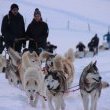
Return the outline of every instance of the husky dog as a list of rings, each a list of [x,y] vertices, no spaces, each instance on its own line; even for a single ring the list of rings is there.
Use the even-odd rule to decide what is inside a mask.
[[[24,83],[23,83],[25,91],[28,97],[28,101],[32,106],[36,106],[37,100],[38,102],[38,97],[39,95],[44,96],[46,96],[46,87],[44,83],[44,76],[40,68],[36,66],[37,67],[28,67],[24,74]]]
[[[48,105],[50,110],[59,110],[62,109],[60,110],[65,110],[64,96],[63,98],[64,94],[64,93],[67,89],[66,80],[66,78],[62,72],[63,71],[56,71],[58,70],[49,72],[48,73],[45,77],[45,83],[47,87],[47,93],[48,101]],[[55,109],[54,109],[54,105],[53,107],[52,101],[54,101],[55,105]]]
[[[20,71],[20,75],[23,86],[23,88],[27,95],[29,100],[28,100],[31,105],[32,106],[36,106],[37,101],[38,99],[38,95],[40,95],[44,97],[46,93],[46,87],[44,83],[44,77],[41,67],[41,63],[39,58],[36,52],[34,51],[32,52],[29,51],[25,52],[22,56],[22,62]],[[45,106],[44,104],[43,106]]]
[[[9,61],[7,61],[7,66],[5,70],[6,76],[7,80],[8,78],[9,84],[12,84],[17,87],[20,85],[20,78],[19,73],[17,67],[12,64],[11,60]]]
[[[42,96],[46,96],[45,93],[46,89],[45,89],[46,87],[44,83],[44,78],[43,74],[41,70],[41,65],[38,55],[37,56],[36,52],[33,51],[33,52],[28,51],[24,52],[24,53],[21,58],[19,55],[19,54],[12,49],[8,49],[10,50],[8,51],[13,63],[13,64],[17,66],[19,72],[20,78],[22,84],[22,88],[20,89],[23,89],[26,93],[29,99],[29,103],[33,106],[36,106],[38,94]]]
[[[84,108],[84,110],[89,110],[89,103],[91,102],[91,108],[90,110],[96,110],[97,102],[99,97],[101,93],[101,90],[103,86],[108,87],[109,84],[105,82],[104,81],[104,86],[103,83],[101,80],[102,79],[99,73],[98,69],[96,65],[96,60],[93,64],[92,62],[87,66],[85,67],[80,78],[79,84],[80,86],[80,92],[82,97]],[[91,97],[91,101],[89,99],[89,94]]]
[[[67,49],[69,50],[66,52],[64,57],[59,55],[53,55],[47,52],[45,52],[41,53],[41,57],[42,55],[41,59],[45,58],[46,60],[46,68],[49,70],[47,71],[59,70],[57,71],[62,71],[64,74],[68,83],[68,85],[69,87],[72,82],[74,77],[74,65],[73,64],[75,55],[74,54],[73,49],[69,48],[71,49]]]
[[[18,52],[15,51],[11,48],[9,48],[8,51],[10,57],[12,61],[12,64],[18,68],[20,78],[22,83],[23,83],[23,79],[25,70],[29,67],[32,67],[38,65],[36,66],[40,65],[40,60],[39,62],[38,55],[37,56],[36,52],[33,51],[32,53],[29,51],[24,52],[24,53],[21,57]]]
[[[6,74],[8,78],[9,82],[10,82],[11,79],[11,82],[15,82],[21,86],[21,82],[20,73],[19,69],[21,68],[21,58],[20,54],[11,48],[8,48],[9,60],[7,63]]]
[[[74,65],[73,64],[74,60],[74,56],[73,49],[70,48],[65,54],[65,56],[63,57],[59,55],[56,55],[54,59],[53,60],[53,66],[54,70],[62,71],[64,75],[66,78],[66,80],[68,88],[69,88],[73,81],[74,75]]]
[[[19,70],[20,72],[20,77],[23,84],[24,74],[25,70],[26,71],[28,67],[34,67],[39,66],[40,68],[41,64],[41,63],[38,56],[34,50],[32,53],[30,51],[26,51],[22,56],[21,60],[22,58],[22,61],[21,66]]]

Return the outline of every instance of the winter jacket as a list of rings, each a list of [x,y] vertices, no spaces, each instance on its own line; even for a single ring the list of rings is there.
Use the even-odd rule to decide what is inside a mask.
[[[10,11],[8,15],[5,15],[3,19],[1,28],[1,32],[4,37],[4,39],[7,45],[9,46],[13,44],[15,39],[22,38],[24,37],[25,32],[25,28],[23,16],[19,13],[15,16],[13,15],[11,11]]]
[[[89,51],[94,51],[94,46],[93,42],[89,42],[88,45]]]
[[[94,36],[91,41],[92,42],[94,47],[97,47],[99,44],[99,38],[96,36]]]
[[[0,53],[1,55],[4,49],[4,45],[3,43],[4,41],[3,36],[0,35]]]
[[[49,30],[48,27],[47,23],[46,23],[42,21],[37,22],[33,19],[31,23],[29,25],[27,29],[26,34],[29,40],[30,39],[34,39],[34,40],[37,44],[37,48],[41,48],[39,47],[44,48],[46,47],[46,45],[47,39]],[[31,43],[32,45],[34,44],[30,41],[29,45],[31,48]]]

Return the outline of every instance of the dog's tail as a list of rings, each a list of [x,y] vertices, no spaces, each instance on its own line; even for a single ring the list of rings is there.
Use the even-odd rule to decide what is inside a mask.
[[[108,82],[104,81],[102,81],[101,84],[102,84],[102,88],[106,88],[110,86]]]
[[[74,62],[75,56],[74,52],[72,48],[69,48],[67,52],[66,51],[65,56],[70,62]]]
[[[53,66],[55,70],[63,71],[63,65],[62,61],[62,59],[63,61],[62,56],[58,55],[57,54],[53,60]]]

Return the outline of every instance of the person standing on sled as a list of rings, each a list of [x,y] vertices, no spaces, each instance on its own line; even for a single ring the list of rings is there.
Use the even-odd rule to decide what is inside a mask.
[[[25,45],[25,41],[20,40],[20,41],[17,40],[24,38],[25,32],[25,28],[23,16],[18,12],[19,10],[19,8],[17,4],[12,4],[10,8],[10,10],[8,14],[4,16],[3,21],[2,19],[1,31],[2,35],[4,38],[5,43],[7,50],[10,46],[11,47],[16,50],[16,51],[21,52],[22,45],[26,46]]]
[[[41,13],[39,9],[37,7],[34,12],[34,17],[32,21],[27,28],[26,34],[29,40],[30,40],[29,43],[29,50],[33,50],[38,51],[36,50],[40,48],[45,50],[46,46],[46,44],[48,36],[49,31],[47,23],[45,23],[42,19]]]
[[[89,44],[89,48],[90,46],[93,47],[94,55],[97,54],[98,54],[98,50],[99,42],[99,38],[97,34],[95,34],[95,36],[91,39],[91,43]]]

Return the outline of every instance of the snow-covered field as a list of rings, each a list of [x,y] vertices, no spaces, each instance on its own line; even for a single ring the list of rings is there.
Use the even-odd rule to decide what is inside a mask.
[[[59,54],[63,54],[62,55],[66,52],[68,48],[72,47],[74,50],[76,45],[79,41],[83,41],[86,45],[94,35],[97,31],[97,33],[100,39],[100,45],[103,41],[102,36],[106,33],[107,33],[109,25],[110,25],[110,12],[109,14],[110,6],[110,1],[108,0],[57,0],[53,1],[53,0],[6,0],[0,0],[0,25],[4,15],[9,11],[10,6],[13,2],[18,4],[20,8],[20,12],[24,15],[26,26],[31,22],[33,16],[33,12],[36,7],[37,7],[41,10],[42,14],[44,20],[48,22],[49,28],[50,29],[49,36],[48,40],[57,45],[58,47],[59,48],[55,51]],[[31,108],[27,102],[25,93],[17,88],[11,86],[5,78],[5,75],[1,73],[0,76],[0,110],[43,110],[41,106],[41,101],[39,101],[37,108]],[[103,79],[104,80],[109,82],[110,84],[110,50],[106,51],[99,52],[99,54],[94,57],[85,58],[81,59],[76,59],[74,63],[75,69],[75,77],[73,85],[77,85],[82,71],[85,66],[92,61],[93,61],[97,60],[97,64],[101,75]],[[65,97],[66,106],[66,110],[83,110],[82,101],[80,96],[79,91],[73,93],[72,94],[71,92],[69,96]],[[103,90],[102,89],[102,93],[98,103],[98,110],[110,110],[110,88],[108,88]],[[49,110],[49,109],[46,101],[46,109],[44,110]],[[88,29],[88,25],[90,26],[90,30]]]
[[[38,103],[38,104],[37,108],[33,108],[28,104],[26,96],[24,92],[13,86],[9,85],[8,81],[5,79],[5,75],[1,73],[0,76],[0,106],[0,110],[37,110],[49,110],[48,106],[46,101],[46,107],[47,108],[43,109],[41,103],[41,99]],[[75,77],[74,82],[72,86],[77,85],[80,77],[80,75],[83,69],[90,61],[95,61],[96,59],[98,63],[97,64],[101,75],[103,79],[104,80],[110,83],[110,71],[109,67],[110,63],[110,60],[108,60],[110,56],[110,51],[105,51],[103,52],[98,54],[98,56],[93,57],[95,58],[90,58],[76,59],[74,64],[75,66]],[[77,91],[73,93],[72,91],[69,95],[65,97],[66,106],[66,110],[83,110],[83,107],[81,97],[79,91]],[[102,93],[98,103],[98,109],[96,110],[110,110],[110,88],[109,88],[102,90]]]

